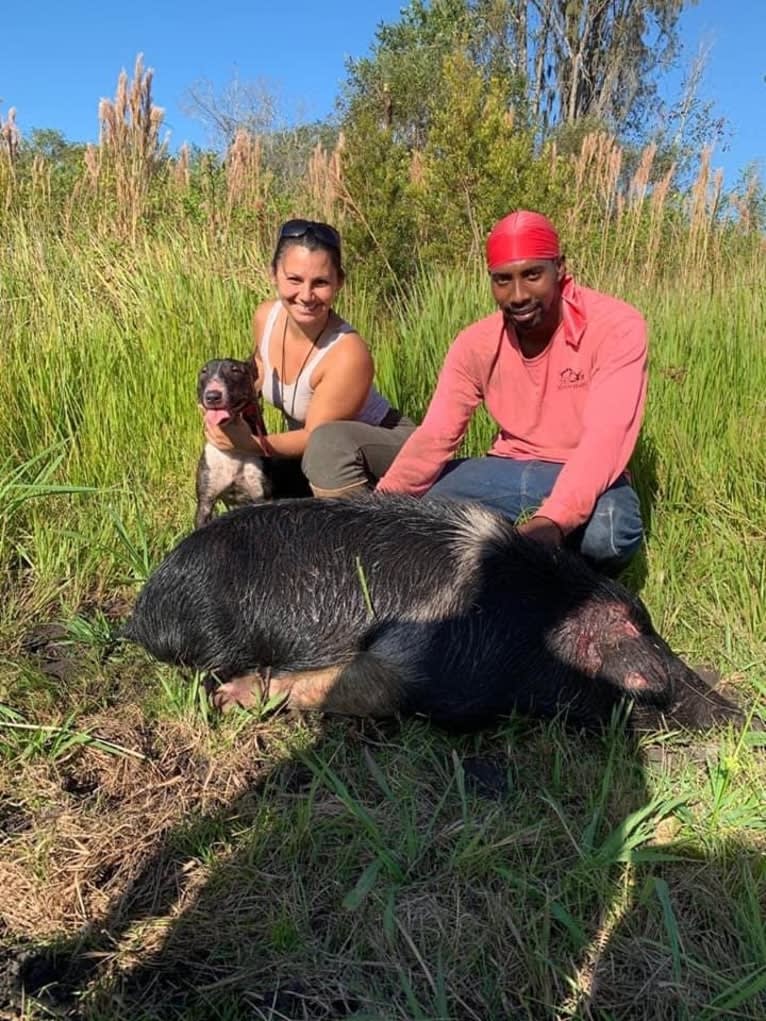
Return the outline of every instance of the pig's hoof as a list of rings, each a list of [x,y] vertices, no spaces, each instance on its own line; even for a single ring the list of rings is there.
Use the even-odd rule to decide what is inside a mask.
[[[225,714],[236,708],[250,709],[261,703],[261,694],[258,675],[247,675],[219,685],[210,695],[211,702],[214,707]]]

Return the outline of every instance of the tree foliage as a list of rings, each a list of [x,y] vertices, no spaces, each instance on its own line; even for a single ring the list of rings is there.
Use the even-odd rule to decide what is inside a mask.
[[[489,224],[513,207],[552,208],[561,200],[561,191],[566,179],[553,151],[546,147],[538,151],[533,134],[527,125],[517,123],[509,98],[509,83],[498,77],[484,78],[465,52],[459,50],[444,59],[440,101],[434,112],[428,141],[422,153],[418,208],[424,252],[436,258],[453,259],[455,251],[481,253]]]
[[[525,66],[533,110],[544,131],[560,123],[571,124],[585,117],[596,118],[615,133],[637,135],[645,128],[657,95],[657,76],[672,66],[679,53],[677,26],[680,13],[689,0],[518,0],[514,3],[486,0],[483,6],[516,10],[508,31],[518,36],[517,24],[520,18],[526,28]]]
[[[465,251],[479,246],[492,220],[516,205],[555,209],[565,180],[555,154],[577,154],[583,137],[597,129],[627,140],[645,140],[658,107],[658,81],[679,54],[678,17],[689,0],[431,0],[412,0],[396,23],[378,27],[370,56],[349,62],[347,80],[340,104],[341,124],[349,139],[344,166],[349,195],[359,219],[391,264],[405,258],[414,235],[420,251],[436,257],[456,243]],[[678,157],[666,146],[666,160],[655,163],[665,171]]]
[[[350,62],[342,107],[346,118],[354,118],[362,107],[375,107],[383,123],[387,120],[401,139],[415,147],[422,147],[428,132],[434,95],[439,93],[443,58],[460,44],[484,76],[504,79],[512,90],[517,115],[524,116],[545,135],[558,126],[589,117],[620,136],[645,130],[655,108],[658,78],[679,56],[678,20],[684,7],[697,0],[432,0],[412,0],[396,24],[379,26],[370,57]]]
[[[402,12],[399,22],[389,25],[383,24],[378,27],[372,57],[349,61],[347,79],[340,102],[341,112],[346,126],[358,120],[371,119],[390,132],[392,140],[413,149],[422,149],[428,137],[434,103],[441,85],[443,60],[461,40],[465,40],[471,28],[471,10],[464,0],[436,0],[430,5],[422,0],[413,0]]]

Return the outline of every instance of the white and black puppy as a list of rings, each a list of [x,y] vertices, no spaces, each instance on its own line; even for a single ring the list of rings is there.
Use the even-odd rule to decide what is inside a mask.
[[[197,467],[195,529],[212,520],[215,502],[221,499],[227,508],[270,498],[271,493],[270,480],[264,468],[264,459],[257,454],[234,451],[222,451],[206,441]],[[255,434],[266,435],[256,387],[257,371],[254,363],[230,359],[208,361],[200,370],[197,389],[198,401],[207,423],[220,425],[241,415]]]

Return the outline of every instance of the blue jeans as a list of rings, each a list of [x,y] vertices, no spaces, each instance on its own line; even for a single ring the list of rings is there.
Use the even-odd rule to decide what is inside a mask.
[[[429,497],[478,502],[502,513],[516,521],[523,513],[534,513],[550,493],[563,464],[487,456],[452,461],[445,468],[441,476],[428,492]],[[638,550],[644,537],[638,497],[623,474],[598,500],[591,516],[585,524],[568,535],[566,544],[580,553],[596,566],[610,573],[623,568]]]

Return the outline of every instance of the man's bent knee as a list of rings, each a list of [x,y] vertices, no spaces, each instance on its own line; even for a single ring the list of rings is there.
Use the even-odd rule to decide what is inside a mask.
[[[634,491],[627,485],[604,493],[598,502],[592,516],[585,527],[580,544],[580,552],[597,566],[604,565],[619,568],[625,567],[637,552],[643,540],[643,530],[638,499]]]

